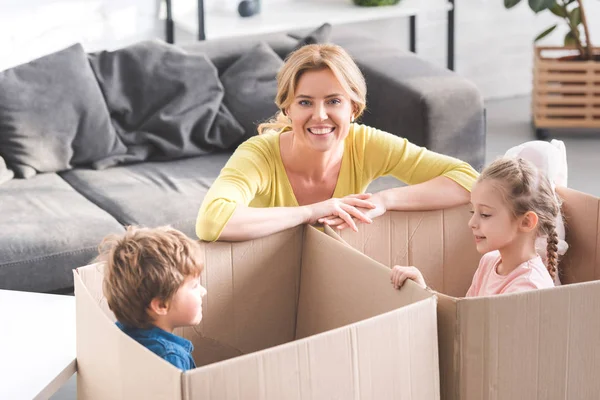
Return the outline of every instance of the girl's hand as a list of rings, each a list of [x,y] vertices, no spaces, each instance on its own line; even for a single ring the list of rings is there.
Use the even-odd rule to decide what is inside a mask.
[[[416,267],[410,266],[394,266],[392,270],[390,280],[393,285],[395,289],[400,289],[401,287],[408,278],[414,281],[419,285],[424,288],[426,288],[426,286],[423,275],[421,273]]]
[[[305,206],[309,209],[310,215],[307,223],[312,224],[319,222],[325,217],[329,217],[338,218],[349,226],[355,231],[357,231],[355,220],[367,223],[372,223],[372,220],[366,214],[366,210],[376,209],[376,205],[370,201],[366,201],[371,197],[371,194],[355,194],[340,198],[334,198],[321,202]]]
[[[386,208],[383,202],[379,196],[375,195],[369,199],[374,206],[375,207],[369,208],[356,207],[359,211],[372,221],[373,219],[382,215],[386,212]],[[346,220],[336,216],[332,215],[333,216],[327,216],[319,219],[318,222],[336,229],[341,230],[346,228],[351,227]],[[354,222],[354,226],[356,226],[356,220],[352,222]],[[353,228],[353,230],[357,230]]]

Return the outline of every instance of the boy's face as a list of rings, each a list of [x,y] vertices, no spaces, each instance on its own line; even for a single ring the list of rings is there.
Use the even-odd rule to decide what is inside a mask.
[[[167,316],[170,321],[170,324],[173,328],[187,326],[193,326],[199,324],[202,318],[202,297],[208,292],[200,283],[199,275],[198,277],[187,277],[182,285],[174,295],[171,300]]]

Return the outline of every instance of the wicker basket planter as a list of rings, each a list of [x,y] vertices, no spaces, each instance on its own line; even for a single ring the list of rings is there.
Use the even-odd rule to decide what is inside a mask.
[[[535,48],[533,78],[532,109],[532,121],[536,131],[536,138],[541,139],[548,139],[548,129],[557,128],[593,128],[600,129],[600,48],[594,48],[594,54],[598,54],[595,61],[576,61],[574,56],[564,56],[571,49],[563,47],[547,47],[541,46]]]

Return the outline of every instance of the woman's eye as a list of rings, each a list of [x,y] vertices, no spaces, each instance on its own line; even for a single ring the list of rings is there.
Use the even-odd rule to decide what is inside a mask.
[[[472,210],[468,212],[473,215],[474,213],[474,211]]]
[[[310,105],[310,102],[307,100],[301,100],[300,102],[299,100],[299,105],[304,106]]]
[[[488,218],[492,215],[488,214],[481,214],[479,215],[483,218]]]
[[[330,104],[339,104],[342,102],[340,101],[342,100],[335,98],[330,100]]]

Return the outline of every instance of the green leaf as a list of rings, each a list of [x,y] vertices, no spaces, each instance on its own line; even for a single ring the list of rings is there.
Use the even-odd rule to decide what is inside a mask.
[[[529,5],[532,10],[536,13],[540,13],[539,12],[547,9],[553,6],[557,2],[554,0],[529,0]]]
[[[571,26],[576,27],[581,23],[581,11],[580,7],[576,7],[578,8],[574,8],[569,14],[569,17]]]
[[[554,25],[538,35],[534,40],[534,42],[536,42],[545,37],[553,31],[557,26],[558,25]]]
[[[513,7],[519,3],[520,3],[521,0],[504,0],[504,4],[505,8],[509,9]]]
[[[567,13],[561,6],[556,3],[551,7],[548,9],[554,14],[560,17],[567,17]]]
[[[575,47],[577,44],[576,38],[575,37],[572,32],[568,32],[565,36],[564,43],[565,46],[571,46]]]

